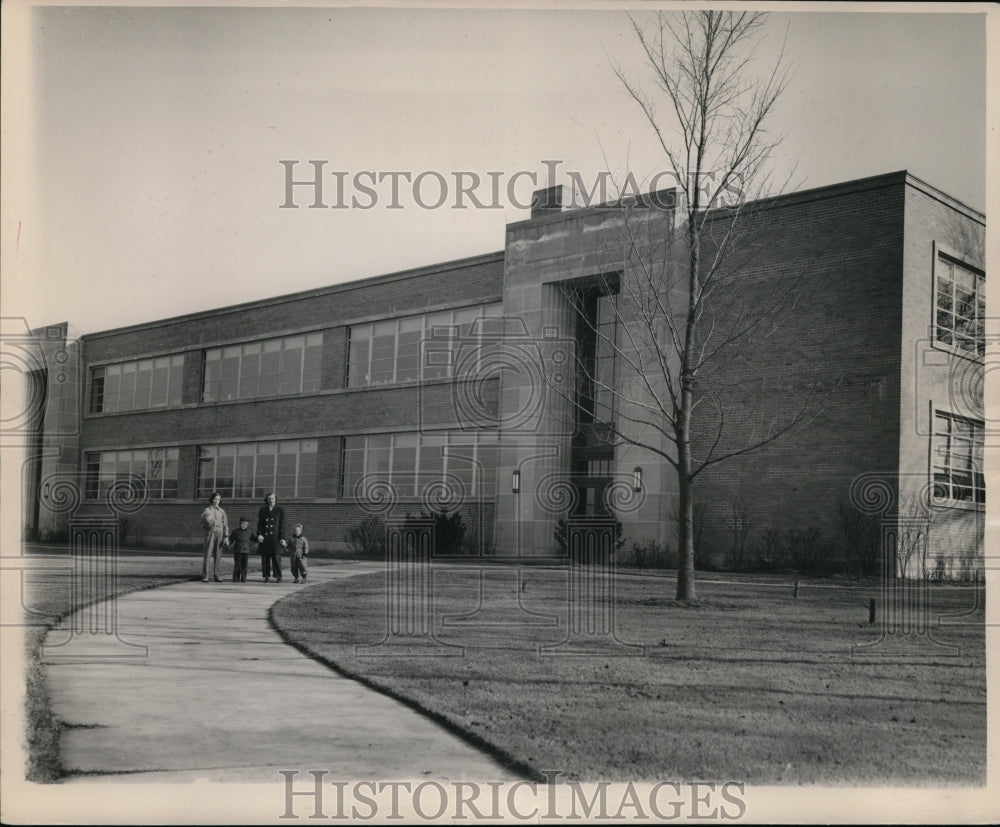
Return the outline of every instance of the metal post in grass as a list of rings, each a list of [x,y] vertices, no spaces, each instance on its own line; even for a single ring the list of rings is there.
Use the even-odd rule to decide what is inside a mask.
[[[943,643],[935,638],[931,620],[930,587],[925,564],[928,555],[929,529],[932,520],[931,489],[925,477],[901,474],[873,474],[856,477],[851,489],[851,503],[863,513],[878,516],[881,542],[880,625],[877,639],[852,646],[852,657],[907,658],[934,658],[959,656],[959,647]],[[875,600],[869,604],[869,624],[875,624]],[[901,489],[909,492],[905,498],[900,497]]]
[[[569,576],[567,596],[568,620],[568,636],[559,644],[540,648],[541,655],[582,655],[599,656],[645,655],[645,647],[620,641],[616,632],[616,568],[615,563],[616,521],[614,517],[574,517],[567,521],[567,545],[569,556]]]

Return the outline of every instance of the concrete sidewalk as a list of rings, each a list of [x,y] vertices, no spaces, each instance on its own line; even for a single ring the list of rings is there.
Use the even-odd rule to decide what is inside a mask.
[[[279,770],[325,769],[338,778],[512,780],[520,777],[410,708],[340,675],[283,643],[266,619],[269,606],[293,591],[327,581],[380,570],[380,563],[312,565],[307,586],[292,584],[286,570],[284,583],[263,583],[258,574],[247,584],[188,582],[118,597],[117,603],[85,609],[88,624],[102,611],[105,624],[113,611],[118,634],[86,634],[69,637],[63,626],[48,633],[44,655],[53,712],[65,725],[61,738],[61,760],[66,771],[88,775],[67,778],[65,784],[101,780],[260,782],[280,781]]]

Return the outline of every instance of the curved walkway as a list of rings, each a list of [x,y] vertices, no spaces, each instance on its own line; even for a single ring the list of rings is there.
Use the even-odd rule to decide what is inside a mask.
[[[102,632],[117,626],[117,634],[69,634],[61,627],[48,633],[44,655],[53,713],[64,723],[60,752],[64,770],[75,775],[65,782],[136,779],[143,780],[277,781],[279,770],[327,769],[333,778],[509,780],[519,777],[412,709],[336,673],[283,643],[267,620],[269,606],[302,585],[292,584],[287,575],[284,583],[263,583],[258,576],[247,584],[190,582],[128,594],[78,614],[85,627],[94,622]],[[379,564],[313,564],[308,585],[379,570]]]

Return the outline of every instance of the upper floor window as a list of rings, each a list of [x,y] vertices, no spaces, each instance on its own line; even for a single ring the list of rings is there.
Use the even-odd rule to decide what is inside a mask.
[[[184,361],[184,355],[173,355],[120,363],[93,368],[91,374],[89,413],[106,413],[137,410],[177,405],[181,404]]]
[[[985,490],[983,469],[984,423],[956,416],[947,412],[935,411],[932,462],[935,501],[939,503],[969,502],[981,504],[985,502]]]
[[[943,254],[939,254],[936,264],[935,279],[935,341],[948,346],[959,352],[983,357],[985,349],[984,323],[985,313],[984,275],[971,269]]]
[[[317,332],[209,349],[205,351],[203,401],[214,402],[317,391],[320,386],[323,333]]]
[[[114,482],[120,479],[128,479],[131,475],[143,480],[149,499],[172,498],[177,497],[178,464],[179,448],[153,448],[143,449],[87,453],[86,458],[85,494],[88,499],[104,497]]]
[[[471,341],[475,331],[482,330],[476,319],[502,317],[502,305],[497,303],[351,326],[348,377],[348,387],[356,387],[451,377],[456,373],[456,352]]]
[[[199,497],[206,497],[214,491],[230,498],[262,498],[271,491],[278,497],[315,497],[317,440],[285,440],[254,443],[221,444],[201,446],[199,452],[197,488]]]

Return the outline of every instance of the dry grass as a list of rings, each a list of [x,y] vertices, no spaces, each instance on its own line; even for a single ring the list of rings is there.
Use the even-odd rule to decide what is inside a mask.
[[[700,605],[690,606],[671,601],[674,583],[665,577],[620,575],[617,581],[617,639],[646,647],[644,656],[633,656],[611,639],[590,638],[581,656],[539,655],[539,647],[554,646],[567,637],[569,577],[565,570],[529,569],[520,583],[515,569],[436,567],[433,572],[433,628],[437,643],[428,651],[425,638],[404,637],[359,656],[355,646],[382,642],[388,629],[385,577],[381,574],[318,585],[285,598],[272,609],[272,620],[292,642],[345,672],[413,702],[533,771],[556,770],[567,779],[624,779],[738,780],[756,784],[983,784],[986,778],[986,689],[982,593],[973,588],[932,587],[930,620],[941,646],[925,637],[897,636],[878,645],[867,658],[852,657],[852,645],[877,641],[879,626],[868,626],[868,598],[880,598],[878,584],[852,587],[820,581],[804,582],[796,599],[790,579],[719,575],[700,583]],[[505,625],[479,625],[459,619],[478,608],[480,589],[485,593],[481,611],[465,620],[504,621]],[[529,625],[530,611],[551,617],[557,625]],[[953,616],[947,625],[937,625],[941,615]]]

